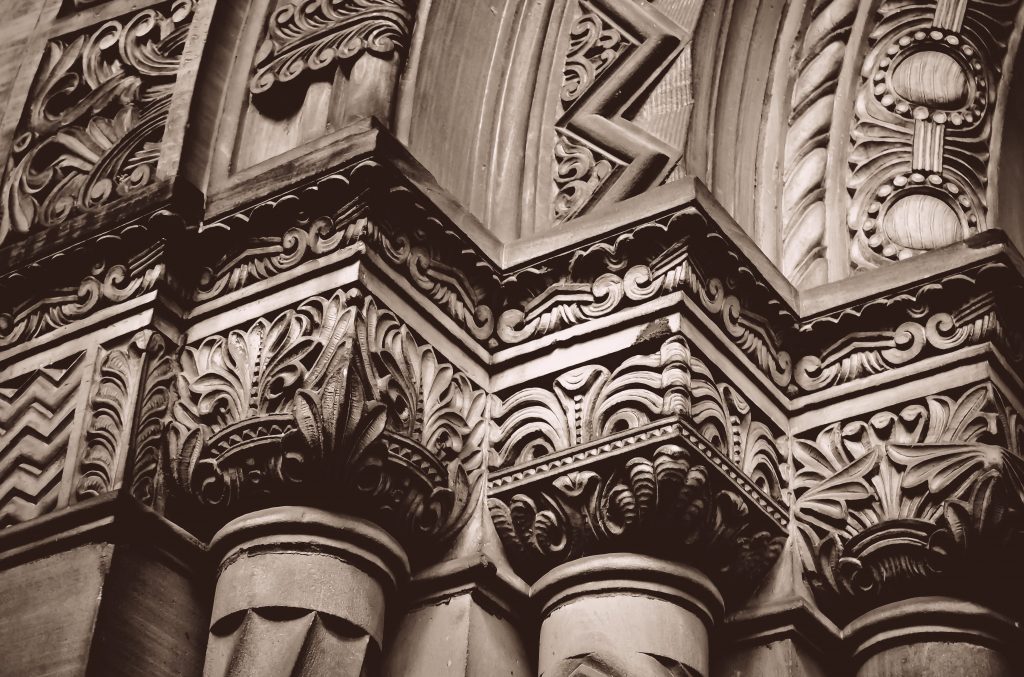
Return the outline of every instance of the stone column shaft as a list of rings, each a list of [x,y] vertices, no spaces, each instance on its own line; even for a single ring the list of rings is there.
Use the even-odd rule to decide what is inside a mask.
[[[220,560],[204,677],[338,677],[376,674],[384,632],[386,602],[400,580],[408,575],[409,566],[403,550],[386,532],[368,522],[308,508],[288,507],[258,511],[228,523],[210,543]]]
[[[533,594],[542,606],[539,658],[539,676],[544,677],[580,677],[591,674],[628,677],[653,677],[663,675],[707,676],[709,672],[709,630],[722,612],[723,603],[719,592],[707,577],[694,568],[644,556],[617,554],[586,557],[555,568],[534,585]]]

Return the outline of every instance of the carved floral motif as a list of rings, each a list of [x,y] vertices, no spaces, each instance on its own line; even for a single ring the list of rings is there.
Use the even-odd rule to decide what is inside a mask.
[[[95,212],[146,187],[154,178],[173,88],[194,4],[193,0],[176,0],[112,20],[79,34],[52,40],[47,46],[15,137],[3,184],[0,244],[27,233],[60,225],[83,213]]]
[[[421,346],[404,325],[369,299],[359,308],[339,292],[329,298],[313,298],[288,311],[186,348],[181,361],[171,447],[176,479],[200,504],[223,511],[225,516],[284,501],[315,502],[345,508],[383,523],[415,552],[434,550],[462,525],[482,468],[485,396],[427,346]]]
[[[796,439],[793,450],[797,470],[793,482],[800,548],[815,590],[826,600],[840,598],[848,614],[896,598],[938,591],[949,592],[948,583],[974,580],[975,588],[984,589],[986,577],[997,578],[999,566],[1017,567],[1022,553],[1020,514],[1024,497],[1024,460],[1020,457],[1021,421],[989,385],[976,386],[957,397],[931,396],[896,411],[879,412],[868,419],[832,425],[819,432],[814,441]],[[983,575],[971,573],[972,565],[994,566]]]
[[[782,457],[769,426],[757,420],[749,404],[728,385],[716,383],[709,368],[693,354],[681,335],[664,336],[659,326],[651,327],[645,342],[659,342],[658,352],[627,357],[614,371],[599,365],[580,366],[555,378],[551,390],[539,387],[524,388],[492,404],[493,428],[489,506],[495,525],[524,575],[537,575],[557,564],[582,556],[622,548],[697,562],[731,579],[762,573],[779,552],[786,515],[777,502],[782,496]],[[732,579],[728,586],[742,589],[745,584]]]
[[[409,38],[412,19],[406,0],[287,0],[280,3],[270,16],[264,40],[257,52],[249,90],[254,94],[266,93],[277,83],[286,83],[297,80],[301,76],[346,61],[353,60],[366,53],[384,56],[406,49]]]

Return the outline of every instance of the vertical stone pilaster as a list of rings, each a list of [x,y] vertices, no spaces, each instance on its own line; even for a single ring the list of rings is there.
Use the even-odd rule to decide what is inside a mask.
[[[281,507],[253,513],[230,522],[214,537],[211,546],[221,559],[214,603],[204,677],[369,675],[376,674],[383,639],[386,604],[399,582],[408,576],[409,564],[401,546],[382,529],[364,521],[309,508]]]
[[[722,613],[723,601],[715,585],[695,568],[650,557],[626,554],[589,556],[555,568],[535,584],[532,592],[542,606],[538,674],[544,677],[565,677],[594,674],[636,677],[666,675],[707,676],[709,672],[709,634],[715,621]]]

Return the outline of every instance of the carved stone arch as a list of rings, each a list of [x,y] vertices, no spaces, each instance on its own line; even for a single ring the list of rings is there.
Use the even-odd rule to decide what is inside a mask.
[[[1024,250],[1024,196],[1019,188],[1024,178],[1024,101],[1024,40],[1024,7],[1018,10],[1014,28],[1007,43],[1002,85],[999,92],[993,124],[991,158],[988,175],[989,181],[987,198],[989,205],[989,220],[992,225],[1006,231],[1011,241],[1020,249]]]
[[[683,161],[685,173],[699,178],[708,184],[716,198],[768,256],[775,262],[778,254],[777,231],[771,205],[776,191],[779,149],[778,132],[783,114],[779,102],[784,100],[792,64],[789,57],[794,45],[793,22],[801,20],[798,9],[803,3],[737,2],[730,0],[710,0],[705,3],[695,30],[693,51],[694,109]]]
[[[391,122],[396,84],[411,43],[416,0],[242,0],[216,3],[213,34],[206,44],[199,85],[199,104],[192,112],[184,175],[211,198],[208,212],[224,211],[217,201],[251,178],[258,164],[263,172],[286,163],[301,153],[325,156],[344,147],[360,128],[369,128],[373,117],[386,126]],[[307,161],[299,172],[317,173],[319,164]]]

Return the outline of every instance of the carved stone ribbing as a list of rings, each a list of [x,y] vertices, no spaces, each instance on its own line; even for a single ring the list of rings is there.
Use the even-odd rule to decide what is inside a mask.
[[[692,356],[682,336],[665,339],[658,353],[628,358],[614,373],[602,367],[581,367],[556,378],[552,392],[539,388],[523,389],[492,408],[496,420],[493,461],[503,468],[490,476],[489,506],[494,523],[521,574],[532,579],[556,565],[594,553],[629,551],[673,559],[704,567],[732,599],[748,591],[779,554],[788,517],[778,502],[781,496],[780,454],[766,425],[751,420],[749,407],[733,389],[715,384],[704,363]]]
[[[1001,605],[1014,595],[1003,585],[1020,564],[1024,543],[1021,539],[1024,463],[1020,456],[1021,425],[1018,416],[990,386],[976,386],[958,396],[939,395],[861,420],[834,424],[820,431],[814,440],[795,441],[794,513],[798,527],[800,548],[812,583],[822,602],[850,615],[896,599],[929,594],[960,594]]]
[[[427,346],[423,346],[397,318],[368,299],[360,305],[340,292],[329,298],[313,298],[288,311],[186,348],[181,360],[173,422],[172,455],[177,482],[209,514],[224,519],[259,508],[290,503],[324,506],[366,517],[385,526],[417,556],[427,555],[450,538],[466,519],[482,468],[485,396]]]

